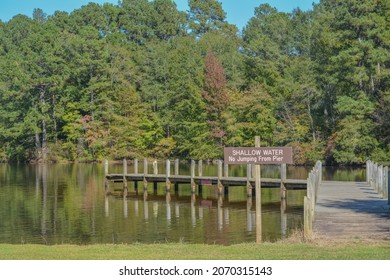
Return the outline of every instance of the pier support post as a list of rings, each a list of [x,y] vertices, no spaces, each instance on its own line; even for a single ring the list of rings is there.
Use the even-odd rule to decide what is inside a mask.
[[[203,168],[202,164],[203,164],[202,160],[198,160],[198,176],[201,177],[203,176]],[[198,194],[201,195],[202,193],[202,182],[200,182],[200,184],[198,186]]]
[[[255,185],[256,213],[256,243],[262,243],[262,222],[261,191],[261,172],[260,165],[255,165]],[[260,137],[256,135],[255,140],[255,147],[260,147]]]
[[[217,185],[218,191],[218,195],[222,195],[223,193],[223,185],[221,181],[222,177],[222,161],[220,160],[218,160],[218,181]]]
[[[109,181],[106,176],[108,175],[108,160],[104,160],[104,166],[105,182],[104,180],[105,186],[105,192],[107,193],[109,189]]]
[[[127,161],[124,157],[123,162],[123,175],[127,175]]]
[[[371,185],[371,181],[370,183],[371,177],[371,161],[369,160],[367,161],[366,162],[366,182]]]
[[[137,174],[138,174],[138,159],[134,159],[134,173]]]
[[[157,160],[154,160],[153,163],[153,175],[158,175],[158,165]],[[153,182],[153,188],[155,193],[157,193],[157,182]]]
[[[138,174],[138,159],[134,159],[134,174]],[[138,181],[134,181],[134,190],[137,191],[138,191]]]
[[[143,182],[144,192],[147,191],[148,183],[146,177],[148,174],[148,162],[145,158],[144,160],[144,175]]]
[[[383,197],[384,199],[388,199],[389,198],[388,194],[390,185],[389,184],[389,167],[387,166],[385,166],[383,171],[384,173],[384,186]],[[389,201],[390,203],[390,200]]]
[[[108,161],[106,158],[104,161],[104,174],[107,175],[108,175]]]
[[[252,186],[250,182],[252,171],[252,166],[251,164],[247,164],[247,179],[246,183],[247,191],[247,197],[252,197]]]
[[[170,160],[166,160],[166,191],[169,192],[170,190],[171,185],[170,178]]]
[[[311,204],[310,200],[306,195],[304,198],[304,235],[305,239],[310,239],[312,235],[312,228],[311,209]]]
[[[127,161],[125,157],[123,160],[123,181],[124,187],[123,185],[124,191],[124,195],[128,196],[127,195],[127,191],[128,187],[127,179],[126,174],[127,176]]]
[[[175,159],[174,164],[174,175],[179,175],[179,160],[177,159]]]
[[[198,160],[198,176],[201,177],[203,176],[203,172],[201,171],[203,171],[202,160]]]
[[[156,175],[158,174],[158,165],[156,160],[154,160],[153,163],[153,174]]]
[[[282,238],[285,238],[287,234],[287,222],[286,205],[286,199],[283,199],[281,202],[281,232]]]
[[[229,177],[229,171],[228,164],[226,163],[224,163],[224,176],[225,178]],[[229,188],[227,186],[223,186],[223,190],[225,195],[228,195]]]
[[[179,175],[179,160],[177,159],[175,159],[174,164],[174,175],[177,176]],[[176,194],[177,194],[179,190],[178,187],[179,185],[176,181],[174,185],[174,190]]]
[[[383,177],[384,179],[383,173],[384,169],[383,171],[383,165],[380,165],[378,168],[378,193],[383,196],[384,182]]]
[[[229,177],[228,166],[228,164],[226,163],[224,163],[224,177]]]
[[[280,188],[281,196],[281,200],[285,200],[286,198],[286,189],[285,185],[287,174],[287,166],[286,164],[282,164],[281,167],[281,172],[280,170],[281,176],[281,183]]]
[[[191,167],[190,171],[191,177],[191,193],[195,193],[196,186],[195,183],[194,179],[195,175],[195,161],[193,160],[191,160]]]
[[[373,168],[373,187],[376,192],[378,190],[377,179],[378,167],[377,163],[374,163]]]
[[[386,197],[388,200],[388,205],[390,205],[390,195],[389,197],[390,189],[390,172],[387,166],[386,169],[386,184],[387,186]]]

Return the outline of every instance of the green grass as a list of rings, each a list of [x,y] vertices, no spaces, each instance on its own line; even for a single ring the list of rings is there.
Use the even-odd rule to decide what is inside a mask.
[[[86,245],[82,246],[74,245],[55,245],[51,246],[43,245],[33,245],[29,244],[19,245],[0,244],[0,259],[5,260],[122,260],[381,260],[390,260],[390,241],[379,241],[372,242],[351,240],[353,241],[309,243],[299,242],[284,242],[255,244],[251,243],[227,246],[194,244],[153,244],[111,245]]]

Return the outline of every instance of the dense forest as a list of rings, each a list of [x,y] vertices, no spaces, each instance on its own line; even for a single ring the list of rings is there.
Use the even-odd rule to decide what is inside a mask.
[[[32,18],[18,14],[7,22],[0,22],[0,161],[42,161],[120,159],[137,157],[210,159],[223,157],[223,146],[254,146],[254,135],[261,135],[261,146],[293,146],[295,163],[304,164],[320,159],[329,164],[361,164],[368,158],[383,161],[390,159],[390,94],[389,90],[390,36],[389,28],[390,2],[386,0],[322,0],[309,11],[295,10],[290,13],[279,12],[268,4],[263,4],[255,8],[253,16],[242,30],[228,22],[221,3],[215,0],[188,0],[189,8],[186,12],[179,11],[172,0],[122,0],[116,5],[91,3],[71,13],[58,11],[48,16],[40,9],[35,9]]]

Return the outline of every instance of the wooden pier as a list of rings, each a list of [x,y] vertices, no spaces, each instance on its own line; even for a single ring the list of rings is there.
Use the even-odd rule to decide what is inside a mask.
[[[287,168],[285,164],[280,166],[280,178],[261,178],[261,188],[280,188],[282,206],[285,205],[286,190],[307,189],[307,194],[304,199],[304,238],[310,238],[314,235],[323,238],[343,238],[347,237],[360,238],[384,237],[390,239],[390,202],[388,195],[390,188],[389,178],[390,174],[388,167],[375,164],[371,161],[367,161],[367,182],[348,182],[322,181],[322,164],[318,161],[305,180],[287,178],[286,173]],[[108,161],[105,161],[105,180],[106,190],[109,190],[109,182],[119,182],[123,184],[123,195],[127,196],[128,182],[133,182],[135,187],[138,191],[138,183],[142,181],[144,194],[147,194],[148,184],[152,182],[156,191],[158,183],[164,183],[168,195],[173,184],[177,193],[179,184],[184,184],[191,188],[192,196],[198,191],[201,195],[203,185],[216,186],[219,195],[228,194],[229,187],[240,186],[246,186],[248,198],[255,195],[255,182],[252,165],[247,165],[247,177],[235,177],[228,174],[228,165],[219,160],[216,176],[203,176],[202,161],[191,161],[190,175],[179,174],[179,160],[174,161],[174,174],[171,174],[171,160],[166,160],[164,174],[158,172],[156,160],[153,164],[153,171],[151,175],[148,171],[148,160],[143,161],[143,174],[138,171],[138,160],[134,160],[133,164],[134,170],[129,174],[127,161],[123,159],[123,172],[119,174],[108,174]]]
[[[390,188],[388,167],[368,161],[366,165],[367,171],[367,178],[366,182],[350,182],[324,181],[320,183],[316,198],[313,223],[313,232],[317,237],[326,238],[373,238],[390,239],[390,201],[388,196],[388,192]]]
[[[153,162],[153,174],[148,174],[148,161],[144,159],[143,166],[143,174],[138,171],[138,160],[133,160],[134,169],[132,173],[128,173],[128,165],[127,160],[123,160],[123,172],[119,174],[108,174],[108,162],[105,160],[105,170],[106,188],[108,188],[110,182],[123,182],[124,191],[127,191],[128,186],[128,182],[134,182],[135,188],[138,188],[138,183],[142,183],[144,190],[147,189],[148,183],[153,183],[156,189],[158,183],[165,183],[166,187],[166,191],[170,191],[172,183],[175,187],[175,192],[180,184],[191,185],[191,192],[194,194],[198,185],[198,192],[202,193],[202,186],[217,186],[219,194],[228,194],[228,187],[239,186],[246,186],[248,196],[252,196],[254,193],[255,180],[252,175],[252,165],[247,166],[247,177],[237,177],[229,176],[228,171],[228,166],[220,161],[218,161],[218,171],[216,176],[203,176],[202,161],[195,162],[193,159],[191,162],[190,175],[179,175],[179,160],[174,160],[174,174],[171,174],[171,160],[165,161],[165,169],[163,174],[159,174],[156,161]],[[277,179],[273,178],[261,178],[261,188],[280,188],[282,198],[286,198],[286,190],[306,189],[307,180],[291,179],[286,179],[286,165],[281,165],[281,178]],[[196,173],[196,164],[198,168]]]
[[[387,199],[385,199],[366,182],[345,182],[323,181],[319,189],[318,198],[315,209],[315,217],[313,227],[314,233],[318,236],[324,238],[344,238],[348,237],[353,238],[364,238],[385,237],[390,238],[390,210]]]

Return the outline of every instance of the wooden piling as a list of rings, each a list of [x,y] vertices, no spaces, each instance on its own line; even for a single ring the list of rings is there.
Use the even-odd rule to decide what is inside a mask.
[[[154,161],[153,162],[153,174],[156,175],[158,174],[158,164],[156,160]]]
[[[108,173],[108,161],[106,158],[104,161],[104,174],[107,175]]]
[[[108,174],[108,160],[106,160],[108,159],[104,160],[104,166],[105,182],[104,180],[105,185],[105,189],[106,193],[108,192],[109,188],[109,179],[108,181],[106,177]]]
[[[138,174],[138,159],[134,159],[134,174]],[[138,189],[138,181],[134,181],[134,189],[137,193]]]
[[[127,180],[126,174],[127,176],[127,161],[124,157],[123,162],[123,178],[124,190],[127,194],[127,189],[128,185]]]
[[[311,203],[310,199],[306,196],[304,198],[304,235],[305,239],[309,239],[312,235],[312,225],[311,212],[311,208],[310,210]]]
[[[252,197],[252,186],[250,182],[251,178],[252,170],[251,170],[252,165],[251,164],[247,164],[247,180],[246,184],[247,190],[247,197]]]
[[[315,206],[320,183],[321,185],[322,175],[322,163],[318,160],[313,170],[309,174],[307,180],[307,194],[304,198],[304,238],[310,238],[312,234],[313,227],[313,223],[315,216]]]
[[[220,160],[218,160],[218,181],[217,185],[218,191],[218,195],[222,195],[223,193],[223,186],[221,181],[222,177],[222,161]]]
[[[171,183],[169,178],[170,176],[170,160],[166,160],[166,191],[168,192],[170,191]]]
[[[389,167],[385,167],[387,168],[386,172],[387,176],[386,177],[386,181],[387,189],[386,194],[385,194],[388,200],[388,205],[390,205],[390,195],[389,197],[390,189],[390,172],[388,168]]]
[[[226,163],[224,163],[224,177],[229,177],[228,166],[228,164]]]
[[[256,243],[261,243],[262,241],[262,228],[261,197],[261,173],[260,165],[255,165],[255,183],[256,213]],[[260,137],[256,135],[255,140],[255,147],[260,147]]]
[[[198,176],[201,177],[203,176],[203,172],[201,171],[203,171],[202,160],[198,160]]]
[[[376,183],[377,171],[377,167],[376,163],[373,163],[372,168],[372,186],[374,189],[375,191],[377,186],[376,185],[377,181]]]
[[[138,174],[138,159],[134,159],[134,174]]]
[[[191,160],[190,174],[191,178],[191,193],[195,193],[196,189],[195,180],[194,181],[195,173],[195,161],[193,160]]]
[[[174,164],[174,173],[175,175],[179,175],[179,160],[177,159],[175,159]]]
[[[281,184],[280,186],[281,200],[285,200],[286,198],[286,189],[285,185],[287,174],[287,165],[285,164],[283,164],[279,167],[281,167],[281,172],[280,170],[281,176]]]
[[[148,161],[145,159],[144,158],[143,165],[143,170],[145,177],[148,173]]]
[[[153,175],[158,175],[158,164],[157,160],[154,160],[153,163]],[[157,182],[153,182],[153,188],[155,193],[157,193],[157,186],[158,186]]]
[[[144,192],[147,191],[148,183],[146,177],[148,174],[148,162],[145,158],[144,161],[144,166],[143,164],[144,171],[144,175],[143,182]]]
[[[378,193],[383,195],[384,186],[383,165],[380,165],[378,168]]]
[[[127,175],[127,161],[124,157],[123,162],[123,174],[124,176]]]
[[[176,159],[174,161],[174,175],[177,176],[179,175],[179,161],[180,160]],[[178,193],[179,189],[178,190],[179,185],[176,181],[174,185],[174,190],[176,194]]]
[[[198,160],[198,176],[201,177],[203,176],[203,164],[202,160]],[[201,195],[202,193],[203,187],[201,182],[199,185],[198,183],[198,194]]]
[[[366,162],[366,182],[370,184],[371,172],[371,161],[369,160],[367,161]]]

